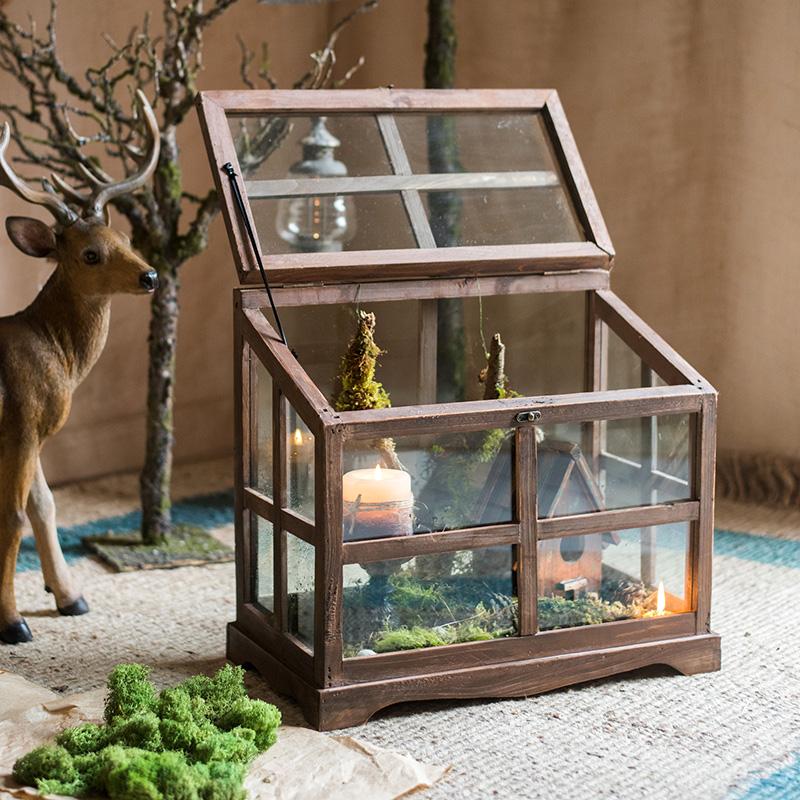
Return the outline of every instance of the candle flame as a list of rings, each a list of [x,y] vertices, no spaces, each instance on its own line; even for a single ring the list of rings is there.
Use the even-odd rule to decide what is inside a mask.
[[[293,443],[298,446],[302,445],[303,441],[301,429],[297,427],[293,434]]]
[[[374,472],[374,479],[377,480],[381,480],[382,478],[382,471],[379,463],[377,463]]]
[[[665,590],[663,580],[659,582],[657,593],[657,614],[661,615],[665,613],[666,607],[666,603]]]

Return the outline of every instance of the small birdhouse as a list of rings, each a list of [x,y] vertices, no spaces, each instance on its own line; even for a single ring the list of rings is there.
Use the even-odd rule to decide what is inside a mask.
[[[412,91],[382,90],[206,92],[198,100],[201,120],[241,287],[234,291],[237,615],[228,627],[228,657],[256,667],[275,689],[295,696],[311,723],[325,730],[360,723],[385,706],[415,699],[524,696],[657,663],[688,674],[719,668],[719,638],[709,630],[716,391],[608,288],[614,251],[556,93],[548,90]]]

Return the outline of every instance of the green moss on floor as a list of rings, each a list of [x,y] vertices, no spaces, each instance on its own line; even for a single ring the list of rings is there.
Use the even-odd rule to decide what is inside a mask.
[[[249,698],[244,688],[242,668],[226,665],[212,678],[200,674],[158,694],[149,679],[149,669],[139,664],[119,664],[109,675],[104,724],[85,723],[60,732],[54,742],[39,746],[15,762],[12,776],[18,783],[36,787],[40,793],[82,796],[105,796],[117,800],[245,800],[243,784],[248,765],[259,754],[274,744],[282,717],[275,706]]]
[[[105,562],[120,572],[225,562],[232,561],[234,556],[233,550],[200,527],[188,525],[176,525],[166,541],[157,545],[144,544],[136,533],[110,533],[104,536],[88,537],[84,540],[90,549]]]

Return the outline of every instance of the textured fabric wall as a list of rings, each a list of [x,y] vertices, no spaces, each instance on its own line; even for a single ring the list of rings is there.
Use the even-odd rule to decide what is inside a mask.
[[[720,448],[800,457],[800,418],[795,409],[800,387],[798,299],[800,151],[800,5],[793,0],[516,0],[456,0],[460,37],[458,84],[465,87],[546,86],[558,88],[618,253],[613,288],[715,384],[721,393]],[[141,298],[116,299],[110,347],[76,398],[72,420],[46,450],[49,473],[59,480],[138,466],[142,448],[147,308]],[[183,460],[229,450],[232,413],[229,292],[233,282],[223,229],[217,223],[210,251],[185,270],[177,392],[178,458]],[[285,83],[300,71],[306,53],[318,42],[327,23],[356,3],[349,0],[328,5],[266,7],[244,0],[208,38],[204,87],[229,88],[238,85],[234,35],[239,29],[253,45],[261,35],[272,40],[275,70]],[[340,58],[343,65],[363,53],[368,60],[354,86],[420,86],[426,12],[424,0],[382,0],[380,10],[359,20],[341,41]],[[79,2],[102,11],[73,21],[62,16],[62,37],[76,66],[101,29],[121,34],[142,12],[93,0]],[[0,238],[0,314],[19,308],[32,296],[47,270],[13,253],[5,237]],[[200,189],[209,179],[195,122],[185,132],[186,165],[192,165],[191,184]],[[0,213],[19,213],[21,206],[2,194]],[[30,3],[14,0],[10,11],[23,14]]]

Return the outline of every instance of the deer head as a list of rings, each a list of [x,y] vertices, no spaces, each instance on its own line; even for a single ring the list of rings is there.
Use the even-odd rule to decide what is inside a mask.
[[[154,171],[158,161],[160,140],[157,123],[151,107],[141,91],[137,91],[137,106],[144,123],[147,145],[142,151],[129,147],[129,151],[138,164],[138,171],[120,181],[100,178],[87,169],[81,167],[92,190],[84,196],[56,174],[51,175],[51,180],[42,179],[43,190],[33,189],[15,173],[5,157],[10,138],[9,124],[4,123],[0,140],[0,182],[24,200],[47,209],[56,220],[52,227],[34,218],[13,216],[6,219],[6,229],[11,240],[17,248],[28,255],[56,261],[63,279],[81,294],[92,296],[120,293],[151,293],[158,287],[157,273],[132,250],[129,238],[124,234],[109,227],[106,204],[114,198],[137,190],[145,184]]]

